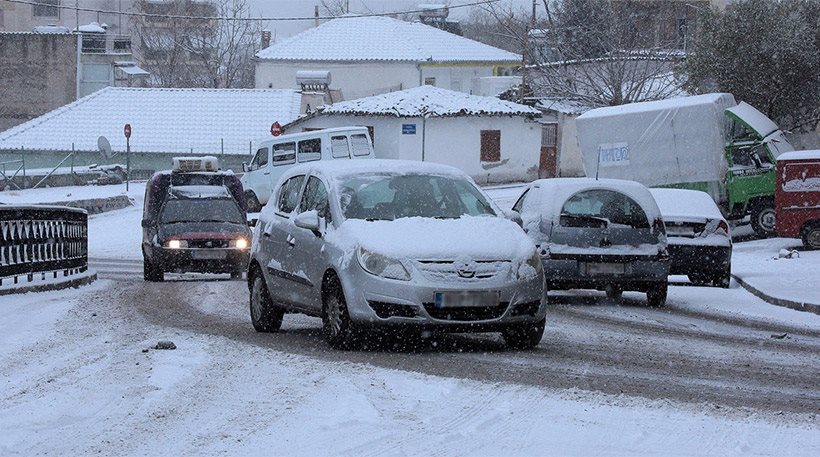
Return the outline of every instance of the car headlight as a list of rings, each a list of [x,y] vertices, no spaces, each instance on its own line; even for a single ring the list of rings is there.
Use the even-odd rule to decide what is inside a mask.
[[[167,241],[165,245],[167,248],[174,249],[183,249],[188,247],[188,242],[185,240],[172,239],[168,241]]]
[[[242,249],[247,249],[249,245],[248,240],[244,238],[237,238],[239,239],[231,240],[229,243],[229,247],[233,248]]]
[[[357,256],[359,263],[364,270],[374,275],[392,279],[407,281],[410,280],[410,274],[400,261],[372,252],[360,247],[357,251]]]
[[[519,279],[527,279],[541,275],[543,269],[541,257],[537,249],[529,258],[520,264],[517,275]]]

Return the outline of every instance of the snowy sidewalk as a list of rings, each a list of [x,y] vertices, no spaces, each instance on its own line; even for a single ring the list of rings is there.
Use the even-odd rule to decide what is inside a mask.
[[[812,251],[804,250],[800,239],[774,238],[735,243],[733,248],[732,265],[733,276],[746,288],[760,297],[770,303],[820,314],[820,288],[817,283],[820,273],[820,251]],[[783,249],[797,249],[799,257],[793,258],[778,258],[778,252]]]

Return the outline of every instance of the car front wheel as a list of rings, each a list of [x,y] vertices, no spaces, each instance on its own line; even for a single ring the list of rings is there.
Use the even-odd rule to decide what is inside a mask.
[[[284,314],[284,310],[275,306],[269,295],[267,287],[261,274],[258,273],[253,276],[251,285],[250,296],[250,310],[251,318],[254,329],[258,332],[277,332],[281,327]]]
[[[531,349],[538,345],[542,339],[545,328],[545,318],[537,322],[525,324],[516,324],[506,329],[502,332],[502,336],[508,346],[515,349]]]
[[[341,284],[334,278],[329,280],[327,287],[327,291],[324,295],[322,316],[323,326],[323,331],[327,344],[335,349],[350,349],[353,345],[355,338],[355,330],[354,325],[349,316],[347,306]]]

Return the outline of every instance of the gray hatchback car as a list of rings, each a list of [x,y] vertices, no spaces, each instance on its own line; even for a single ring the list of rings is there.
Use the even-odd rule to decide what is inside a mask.
[[[648,189],[639,183],[624,180],[581,178],[559,178],[534,181],[525,191],[512,208],[521,215],[525,230],[538,246],[543,262],[547,286],[550,290],[563,289],[592,289],[605,290],[610,298],[619,298],[624,290],[646,292],[649,306],[664,306],[666,299],[670,262],[664,225],[657,205]]]
[[[509,346],[529,349],[540,342],[544,329],[546,308],[542,265],[534,244],[516,223],[500,216],[501,211],[463,172],[447,166],[394,160],[315,162],[295,167],[282,176],[255,227],[248,276],[251,321],[258,332],[278,332],[285,312],[299,312],[322,318],[326,340],[334,348],[346,348],[376,326],[385,329],[408,328],[450,332],[500,332]]]

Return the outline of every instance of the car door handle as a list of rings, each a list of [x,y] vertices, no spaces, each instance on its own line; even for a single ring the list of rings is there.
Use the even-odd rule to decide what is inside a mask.
[[[263,172],[264,175],[270,175],[270,171],[265,171],[267,172]]]
[[[288,236],[286,239],[287,243],[292,247],[294,247],[296,243],[296,241],[294,237],[290,235],[288,235]]]

